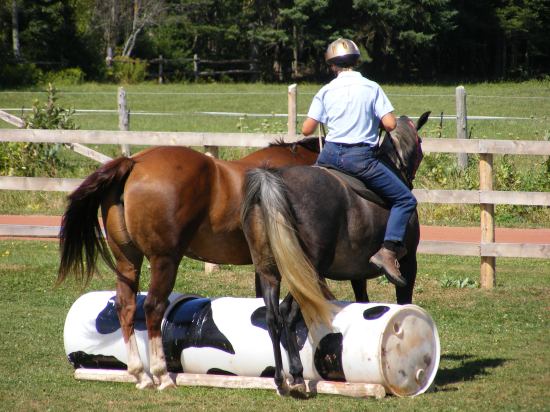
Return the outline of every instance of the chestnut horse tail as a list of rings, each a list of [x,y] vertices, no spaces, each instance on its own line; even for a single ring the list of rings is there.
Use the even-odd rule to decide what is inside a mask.
[[[62,219],[60,234],[60,264],[58,272],[57,285],[64,281],[69,274],[73,274],[77,279],[83,281],[86,285],[97,270],[97,259],[98,253],[112,270],[116,271],[114,262],[107,245],[103,237],[101,228],[98,218],[98,210],[104,197],[115,186],[119,186],[121,193],[125,181],[135,163],[132,158],[121,157],[106,163],[86,178],[80,186],[68,196],[68,204]]]
[[[331,325],[334,312],[337,308],[326,299],[323,287],[316,270],[302,249],[297,235],[295,217],[288,201],[284,182],[277,170],[267,169],[253,169],[247,173],[245,188],[245,196],[242,209],[242,221],[245,222],[255,204],[260,207],[264,233],[266,233],[274,259],[282,278],[286,283],[290,292],[300,307],[304,319],[308,325],[320,324]]]

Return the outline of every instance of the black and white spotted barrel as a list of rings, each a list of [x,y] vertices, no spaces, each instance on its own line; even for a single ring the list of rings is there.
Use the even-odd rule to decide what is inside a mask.
[[[334,318],[332,328],[310,334],[302,321],[298,325],[298,341],[305,379],[354,382],[382,384],[388,392],[401,396],[413,396],[425,392],[434,380],[439,365],[440,347],[436,326],[428,313],[418,306],[377,303],[364,304],[344,302],[335,302],[341,309]],[[172,294],[162,325],[162,338],[169,371],[178,372],[272,377],[275,369],[272,347],[265,321],[265,306],[262,299],[244,298],[209,298]],[[72,306],[67,316],[64,333],[65,347],[69,360],[75,367],[125,369],[127,357],[115,308],[115,292],[90,292],[80,297]],[[137,301],[138,305],[135,322],[136,335],[141,358],[148,369],[147,338],[143,308],[144,294],[140,294]],[[284,370],[288,372],[286,349],[282,343]]]

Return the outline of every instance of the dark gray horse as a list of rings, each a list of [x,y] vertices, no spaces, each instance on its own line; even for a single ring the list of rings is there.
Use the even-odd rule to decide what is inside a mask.
[[[335,308],[327,299],[331,294],[320,279],[352,280],[357,297],[356,285],[364,285],[366,280],[380,275],[380,270],[368,261],[383,241],[389,210],[384,201],[371,193],[366,198],[357,192],[364,191],[364,186],[353,187],[342,174],[335,174],[325,168],[296,166],[277,170],[264,168],[254,169],[248,172],[245,181],[245,194],[241,217],[256,273],[259,277],[263,295],[267,308],[267,322],[275,357],[275,381],[280,393],[301,397],[306,395],[295,330],[300,311],[311,331],[319,323],[330,325]],[[387,156],[393,156],[397,167],[396,173],[401,174],[410,187],[421,157],[420,142],[417,131],[427,120],[429,113],[425,113],[415,126],[407,117],[400,117],[394,136],[386,136]],[[417,268],[416,251],[419,240],[419,224],[416,212],[410,219],[404,244],[406,251],[399,261],[403,277],[407,280],[407,286],[395,288],[398,304],[411,303]],[[290,389],[283,377],[280,345],[282,329],[285,330],[290,370],[293,380]],[[279,308],[280,280],[285,279],[290,292]]]

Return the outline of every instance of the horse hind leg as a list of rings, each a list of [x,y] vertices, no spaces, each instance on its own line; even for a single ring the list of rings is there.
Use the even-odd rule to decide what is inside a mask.
[[[168,371],[162,343],[161,329],[161,325],[164,314],[168,305],[168,298],[173,289],[176,277],[179,260],[171,256],[155,256],[150,258],[151,268],[151,281],[147,297],[144,303],[149,343],[149,349],[150,369],[152,374],[158,381],[158,389],[162,390],[176,386]]]
[[[283,320],[281,316],[279,305],[280,285],[280,281],[274,281],[268,277],[265,277],[260,274],[260,282],[261,280],[264,301],[266,305],[266,321],[268,332],[272,342],[275,364],[275,370],[274,381],[276,385],[278,395],[285,396],[290,393],[290,389],[284,375],[282,365],[282,355],[280,347],[281,338],[281,334],[283,326]]]
[[[243,221],[243,230],[247,239],[255,269],[255,275],[257,280],[256,287],[256,291],[257,295],[262,296],[266,306],[266,322],[269,335],[272,343],[275,365],[275,372],[274,381],[276,385],[278,395],[285,396],[289,394],[289,388],[283,373],[282,360],[282,356],[280,346],[283,323],[279,307],[280,285],[281,280],[279,272],[275,264],[274,258],[265,232],[261,210],[257,207],[253,207]]]
[[[139,354],[134,326],[134,320],[136,309],[136,295],[139,288],[139,281],[141,265],[143,260],[143,255],[137,252],[129,253],[127,248],[126,253],[121,253],[119,248],[111,246],[117,261],[117,278],[116,287],[117,301],[116,306],[123,337],[127,351],[127,362],[128,372],[136,378],[137,382],[136,386],[139,390],[154,386],[151,378],[144,370],[144,366]]]
[[[297,324],[301,314],[299,306],[291,294],[287,294],[280,306],[280,310],[285,331],[289,361],[289,371],[293,379],[289,386],[290,395],[295,398],[303,399],[307,398],[307,391],[303,375],[303,367],[299,355],[299,348],[297,340]]]
[[[134,376],[137,382],[136,386],[139,390],[154,386],[153,379],[145,372],[143,363],[140,357],[134,327],[134,321],[136,309],[136,295],[139,289],[140,274],[144,255],[132,242],[126,228],[124,217],[124,208],[117,198],[116,194],[111,193],[111,195],[104,204],[102,210],[103,220],[109,246],[116,260],[117,277],[116,284],[116,292],[117,298],[116,307],[127,352],[127,363],[128,373]]]

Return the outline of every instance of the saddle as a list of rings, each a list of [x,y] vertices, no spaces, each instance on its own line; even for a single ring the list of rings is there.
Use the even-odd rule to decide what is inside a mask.
[[[330,173],[334,176],[341,181],[355,193],[359,196],[367,200],[377,204],[387,209],[390,208],[387,202],[383,200],[380,196],[371,190],[367,188],[363,182],[357,178],[336,167],[332,165],[321,164],[314,166],[325,170]]]

